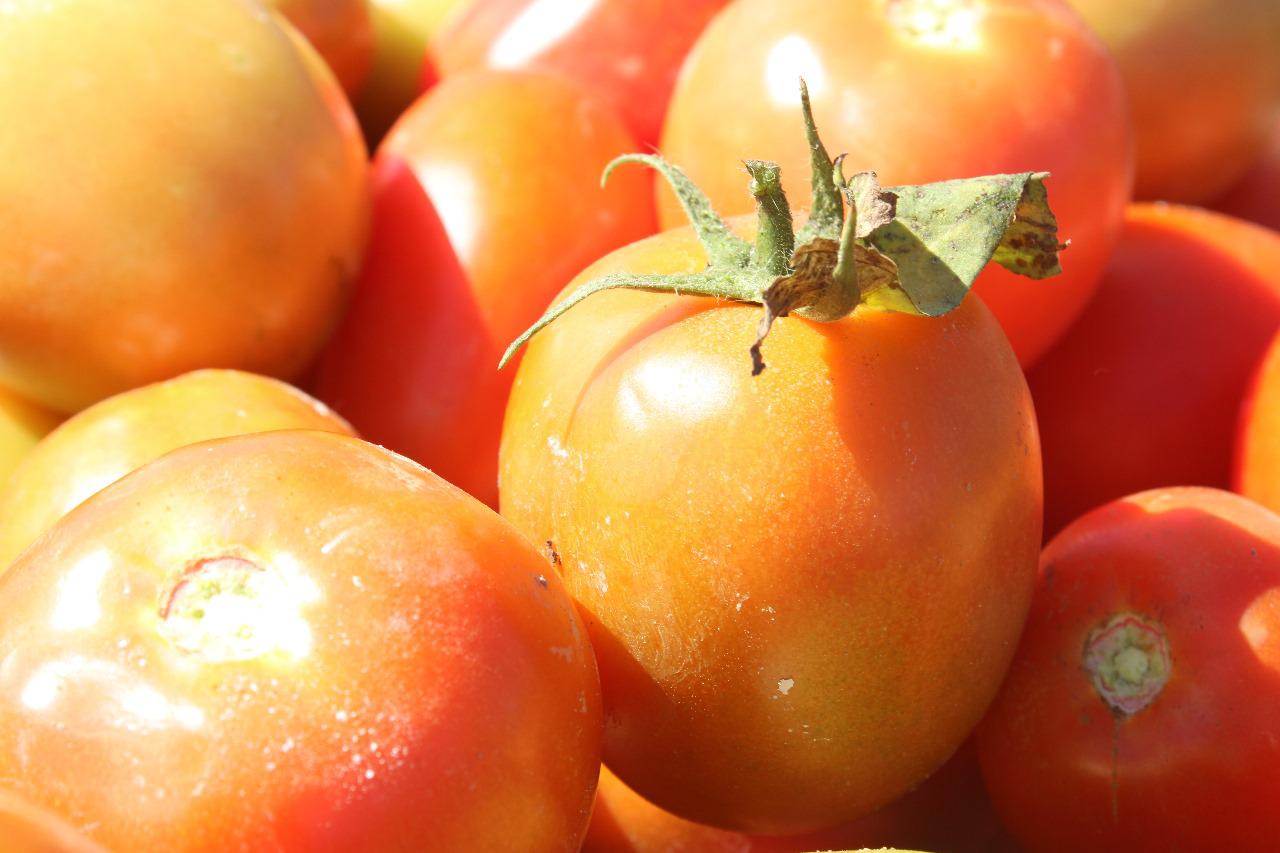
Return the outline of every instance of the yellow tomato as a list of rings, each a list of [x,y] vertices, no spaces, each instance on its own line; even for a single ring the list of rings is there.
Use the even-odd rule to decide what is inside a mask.
[[[6,479],[41,438],[56,426],[59,420],[58,416],[8,390],[0,388],[0,484],[4,483]]]

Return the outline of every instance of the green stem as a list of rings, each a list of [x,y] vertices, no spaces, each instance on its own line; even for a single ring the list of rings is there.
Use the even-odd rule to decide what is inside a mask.
[[[759,223],[754,249],[751,256],[750,266],[774,276],[786,275],[790,270],[790,258],[795,246],[795,240],[790,209],[780,181],[780,168],[775,162],[748,160],[745,165],[752,178],[750,188],[756,202]]]
[[[835,175],[833,163],[819,136],[813,116],[807,85],[802,77],[800,81],[801,103],[806,133],[811,155],[811,187],[812,199],[809,217],[796,240],[802,245],[819,236],[833,237],[840,232],[843,216],[843,206]],[[843,160],[843,154],[836,160]]]

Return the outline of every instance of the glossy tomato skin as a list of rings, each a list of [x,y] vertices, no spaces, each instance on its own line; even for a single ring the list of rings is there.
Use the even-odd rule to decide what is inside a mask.
[[[1047,534],[1051,536],[1080,514],[1113,499],[1148,488],[1177,485],[1228,487],[1237,414],[1251,375],[1280,322],[1280,234],[1241,221],[1189,207],[1137,204],[1130,206],[1119,246],[1095,299],[1066,337],[1028,375],[1039,421],[1044,454]]]
[[[1232,489],[1280,513],[1280,332],[1277,332],[1261,361],[1243,405],[1235,447],[1235,462],[1232,479]]]
[[[354,96],[363,86],[372,60],[373,34],[369,8],[366,0],[269,0],[268,4],[287,19],[309,42],[319,53],[349,96]]]
[[[60,416],[4,388],[0,388],[0,488],[3,488],[8,478],[37,443],[61,421]]]
[[[1232,187],[1209,203],[1209,208],[1280,231],[1280,119],[1273,123],[1266,147],[1260,156],[1254,160],[1248,171]]]
[[[175,16],[168,0],[54,0],[18,4],[0,28],[0,116],[19,116],[0,138],[0,263],[0,382],[51,407],[69,413],[115,393],[201,367],[233,367],[286,377],[302,371],[333,327],[358,267],[367,225],[366,156],[343,93],[256,3],[192,0]]]
[[[598,683],[590,648],[571,602],[541,555],[497,515],[410,461],[351,437],[312,431],[276,431],[184,447],[112,485],[72,512],[0,578],[0,647],[6,664],[0,676],[0,773],[34,804],[55,809],[112,850],[148,850],[160,837],[168,850],[576,850],[586,826],[598,765],[601,724]]]
[[[0,789],[0,831],[3,835],[5,853],[108,853],[105,849],[92,842],[51,811],[35,807],[25,800],[6,790]]]
[[[703,299],[611,290],[591,297],[534,338],[519,372],[507,413],[501,458],[502,512],[535,541],[550,541],[561,558],[567,585],[586,614],[606,698],[606,760],[624,781],[653,803],[687,818],[747,832],[776,834],[831,827],[886,803],[927,776],[960,744],[993,694],[1020,627],[1038,552],[1041,504],[1038,443],[1023,376],[996,323],[977,300],[938,321],[865,311],[830,326],[784,318],[765,343],[766,371],[752,378],[748,353],[761,309]],[[582,274],[691,272],[706,262],[689,230],[664,233],[615,252]]]
[[[1106,43],[1121,69],[1135,132],[1135,198],[1201,204],[1228,188],[1264,149],[1268,129],[1280,114],[1280,63],[1275,46],[1280,43],[1280,6],[1270,0],[1234,0],[1228,6],[1216,0],[1067,0]]]
[[[1280,815],[1274,807],[1280,791],[1280,645],[1280,517],[1238,495],[1202,487],[1153,490],[1107,504],[1073,523],[1046,547],[1031,613],[1009,676],[977,734],[979,754],[992,797],[1011,830],[1030,851],[1265,850],[1280,836]],[[1115,614],[1134,614],[1164,633],[1168,655],[1168,680],[1147,707],[1130,714],[1115,713],[1103,700],[1083,662],[1083,651]]]
[[[118,394],[79,412],[43,439],[27,456],[0,490],[0,572],[26,547],[67,512],[120,477],[178,447],[215,438],[280,429],[312,429],[352,434],[350,425],[318,401],[278,380],[238,371],[208,369]]]
[[[499,372],[496,366],[507,345],[539,317],[558,291],[582,268],[610,250],[652,232],[654,225],[647,173],[637,169],[620,171],[602,191],[599,176],[612,157],[635,150],[635,143],[609,107],[559,78],[525,72],[477,72],[448,80],[417,103],[398,124],[380,150],[374,166],[375,222],[366,263],[349,311],[318,363],[313,386],[319,396],[348,418],[365,437],[411,457],[490,505],[497,504],[497,447],[513,369]]]
[[[451,20],[432,44],[432,55],[439,71],[446,76],[463,70],[487,67],[498,69],[535,69],[562,74],[586,86],[608,101],[618,112],[646,150],[658,144],[672,89],[684,58],[704,27],[729,0],[588,0],[566,4],[547,3],[543,0],[491,0],[473,4]]]
[[[1119,76],[1103,46],[1059,0],[979,0],[947,6],[926,0],[856,0],[835,4],[822,0],[739,0],[715,18],[690,53],[672,99],[660,149],[668,159],[681,165],[706,191],[722,213],[745,213],[753,208],[742,156],[779,161],[792,203],[806,205],[810,156],[798,106],[798,77],[806,78],[818,127],[831,154],[846,152],[845,171],[875,170],[884,185],[909,184],[996,173],[1045,170],[1052,175],[1046,184],[1062,237],[1072,242],[1062,259],[1064,274],[1037,286],[993,264],[977,279],[976,290],[1000,321],[1023,365],[1032,364],[1067,328],[1088,301],[1113,246],[1130,187],[1131,139]],[[659,215],[665,227],[683,223],[681,212],[663,189]]]

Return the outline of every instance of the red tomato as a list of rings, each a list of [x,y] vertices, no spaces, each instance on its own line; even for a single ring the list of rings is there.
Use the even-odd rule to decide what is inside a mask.
[[[33,449],[0,489],[0,572],[35,539],[75,506],[122,476],[176,448],[208,439],[279,429],[316,429],[350,434],[350,426],[322,404],[283,382],[237,371],[204,369],[117,395],[85,409],[62,424]]]
[[[212,441],[180,449],[108,487],[71,512],[0,578],[0,775],[20,796],[57,811],[111,849],[177,851],[246,849],[292,851],[483,850],[576,851],[585,831],[599,762],[601,719],[597,675],[585,632],[563,587],[537,551],[491,511],[410,461],[352,437],[312,431],[278,431]]]
[[[317,394],[349,419],[365,437],[412,457],[492,506],[497,503],[497,448],[513,370],[496,370],[506,345],[539,317],[558,291],[583,267],[613,248],[652,232],[654,226],[648,176],[639,170],[623,170],[602,191],[599,176],[612,158],[636,147],[613,111],[563,79],[526,72],[478,72],[449,79],[418,102],[389,135],[374,164],[375,225],[366,263],[349,312],[319,361],[314,383]]]
[[[322,57],[348,95],[353,95],[361,89],[369,70],[372,58],[373,36],[369,9],[366,0],[267,0],[267,4],[281,14],[303,35]]]
[[[1243,406],[1235,448],[1235,464],[1232,481],[1234,490],[1280,513],[1280,333],[1277,333],[1263,359]]]
[[[976,733],[980,759],[994,801],[1010,829],[1030,851],[1271,850],[1280,834],[1280,625],[1280,516],[1232,493],[1200,488],[1154,490],[1111,503],[1077,520],[1046,548],[1029,620],[1002,692]]]
[[[1122,74],[1135,132],[1135,196],[1140,199],[1203,203],[1231,185],[1263,150],[1268,129],[1280,111],[1280,5],[1272,0],[1142,0],[1068,0],[1113,52]]]
[[[1120,244],[1094,301],[1068,335],[1028,374],[1039,421],[1044,451],[1047,535],[1051,535],[1080,514],[1115,498],[1147,488],[1177,485],[1228,486],[1237,414],[1251,374],[1280,322],[1280,234],[1200,209],[1160,205],[1130,206]]]
[[[973,0],[943,5],[935,0],[849,0],[737,0],[711,23],[690,54],[673,96],[661,144],[665,157],[681,165],[725,215],[753,209],[740,156],[778,161],[791,182],[793,204],[808,205],[799,177],[809,175],[809,156],[798,108],[798,77],[806,77],[817,121],[831,153],[848,152],[847,170],[875,169],[884,184],[913,184],[964,176],[1042,170],[1050,172],[1049,196],[1070,250],[1062,256],[1063,275],[1036,286],[994,265],[981,275],[975,289],[1000,321],[1023,365],[1032,364],[1067,328],[1088,301],[1112,249],[1129,192],[1131,142],[1119,76],[1103,46],[1058,0]],[[663,191],[660,217],[667,227],[681,221],[674,199]]]
[[[769,336],[769,369],[754,377],[747,356],[760,316],[760,307],[615,289],[592,296],[538,334],[526,351],[508,407],[501,456],[501,511],[535,541],[551,541],[562,559],[566,584],[585,612],[600,665],[607,712],[605,755],[612,769],[645,798],[680,816],[750,833],[793,833],[843,823],[893,799],[935,770],[960,745],[996,691],[1022,622],[1039,550],[1041,490],[1037,431],[1022,373],[996,322],[976,299],[940,319],[861,310],[831,325],[784,317]],[[664,233],[615,252],[581,274],[693,272],[704,268],[706,257],[688,229]]]
[[[51,0],[6,5],[0,32],[0,199],[0,381],[30,398],[67,413],[127,389],[202,367],[233,367],[280,376],[296,375],[311,361],[337,319],[357,270],[367,228],[366,156],[358,131],[341,91],[256,3],[192,0],[177,6],[170,0]]]
[[[33,806],[21,798],[0,788],[0,835],[4,840],[4,850],[8,853],[108,853],[104,849],[90,841],[54,813]]]
[[[485,67],[499,69],[535,69],[561,73],[590,88],[612,104],[644,147],[657,145],[671,92],[685,55],[710,20],[729,0],[568,0],[489,0],[473,4],[451,21],[432,43],[432,53],[443,76],[463,70]]]
[[[1280,230],[1280,120],[1273,124],[1267,148],[1240,180],[1227,191],[1211,202],[1209,206],[1221,212],[1267,226],[1275,230]]]

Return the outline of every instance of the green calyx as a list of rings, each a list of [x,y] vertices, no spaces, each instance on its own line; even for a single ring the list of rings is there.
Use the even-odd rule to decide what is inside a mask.
[[[595,292],[618,288],[701,296],[765,306],[751,354],[754,375],[765,369],[760,347],[776,319],[793,313],[814,321],[835,322],[859,307],[937,317],[958,307],[982,269],[992,260],[1016,273],[1039,280],[1059,273],[1057,227],[1043,183],[1048,173],[1006,174],[912,186],[881,188],[873,171],[843,177],[843,155],[831,160],[817,133],[806,87],[801,80],[801,102],[811,155],[812,206],[804,225],[797,234],[775,162],[745,161],[760,220],[754,245],[732,233],[702,192],[679,168],[654,155],[630,154],[615,159],[605,170],[603,182],[620,163],[640,163],[656,170],[668,181],[687,214],[706,253],[708,265],[700,272],[674,275],[615,274],[588,281],[571,292],[510,345],[498,366],[503,367],[534,334]]]

